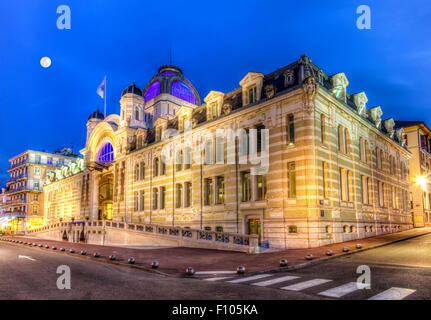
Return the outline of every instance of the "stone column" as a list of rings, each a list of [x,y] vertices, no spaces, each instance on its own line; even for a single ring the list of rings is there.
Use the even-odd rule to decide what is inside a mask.
[[[89,206],[90,212],[90,220],[97,220],[98,218],[99,200],[98,202],[99,194],[99,184],[100,176],[96,173],[94,172],[90,174],[89,191],[89,196],[90,202]]]

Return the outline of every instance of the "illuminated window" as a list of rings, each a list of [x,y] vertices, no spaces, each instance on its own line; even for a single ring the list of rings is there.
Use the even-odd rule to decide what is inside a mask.
[[[193,92],[187,85],[182,82],[178,81],[177,81],[172,84],[171,91],[172,95],[190,103],[195,104],[196,104],[196,100],[195,96]]]
[[[220,176],[216,177],[216,204],[223,204],[224,202],[224,191],[225,193],[224,186],[224,177]]]
[[[101,149],[100,148],[99,154],[97,158],[98,161],[114,161],[114,150],[111,143],[105,143]]]
[[[160,94],[160,82],[156,81],[149,86],[145,94],[144,93],[144,98],[145,102],[152,100],[154,98]]]
[[[241,175],[242,195],[242,201],[245,202],[250,201],[251,199],[251,179],[250,172],[246,171],[248,172],[242,172]]]
[[[213,201],[213,183],[212,179],[208,178],[206,178],[204,182],[204,196],[205,196],[204,200],[204,204],[207,205],[212,205]]]
[[[288,193],[288,197],[291,198],[295,198],[296,196],[296,175],[295,162],[291,162],[289,163],[288,164],[288,184],[289,182],[288,189],[289,187]]]
[[[289,226],[288,230],[289,228],[289,233],[298,233],[297,226],[291,225],[293,226]]]
[[[260,175],[256,175],[256,200],[265,200],[266,198],[266,192],[267,188],[266,183],[266,176]]]

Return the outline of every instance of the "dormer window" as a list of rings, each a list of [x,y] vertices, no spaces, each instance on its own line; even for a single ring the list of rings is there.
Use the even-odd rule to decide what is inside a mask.
[[[248,89],[248,103],[251,104],[257,101],[257,91],[256,86],[254,86]]]
[[[210,107],[211,109],[212,117],[215,118],[219,116],[218,108],[218,104],[215,102],[213,103],[212,103]]]
[[[290,70],[284,73],[284,86],[288,86],[293,84],[294,80],[294,76],[293,71]]]
[[[161,127],[157,127],[156,130],[156,141],[161,141],[162,137],[162,129]]]

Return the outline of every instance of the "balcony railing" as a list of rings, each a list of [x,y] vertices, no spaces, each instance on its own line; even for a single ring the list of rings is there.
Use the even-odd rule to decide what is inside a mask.
[[[5,192],[5,194],[9,194],[21,191],[42,191],[42,188],[40,187],[34,187],[32,188],[25,186],[21,187],[12,189],[7,189]]]
[[[28,159],[11,165],[8,170],[10,170],[25,164],[34,164],[50,166],[55,167],[60,167],[65,165],[64,162],[60,162],[52,163],[45,161],[43,161],[29,160]]]

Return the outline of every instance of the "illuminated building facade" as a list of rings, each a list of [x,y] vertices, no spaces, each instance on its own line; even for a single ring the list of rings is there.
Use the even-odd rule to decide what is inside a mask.
[[[45,203],[44,211],[46,222],[110,219],[117,221],[175,226],[247,234],[258,234],[261,245],[279,248],[312,247],[412,228],[412,219],[408,202],[408,162],[411,155],[405,144],[402,129],[396,130],[393,119],[383,120],[381,107],[366,108],[367,98],[364,92],[351,95],[345,90],[349,83],[344,73],[328,76],[305,55],[298,60],[269,74],[250,72],[239,82],[240,87],[228,93],[210,91],[202,104],[198,92],[177,67],[164,65],[142,90],[134,82],[122,92],[120,114],[112,114],[106,117],[97,110],[87,120],[87,139],[85,148],[81,150],[85,160],[74,173],[64,176],[52,175],[44,189]]]
[[[57,168],[61,167],[76,158],[63,155],[59,153],[50,153],[28,150],[8,160],[10,164],[8,171],[10,177],[1,195],[2,199],[0,221],[2,228],[14,231],[23,231],[27,228],[35,227],[43,225],[43,186],[49,173]]]
[[[431,170],[431,130],[423,121],[396,121],[396,127],[404,129],[404,138],[412,155],[409,166],[409,171],[411,186],[411,190],[410,201],[414,224],[415,227],[421,227],[431,224],[431,184],[430,180]]]

